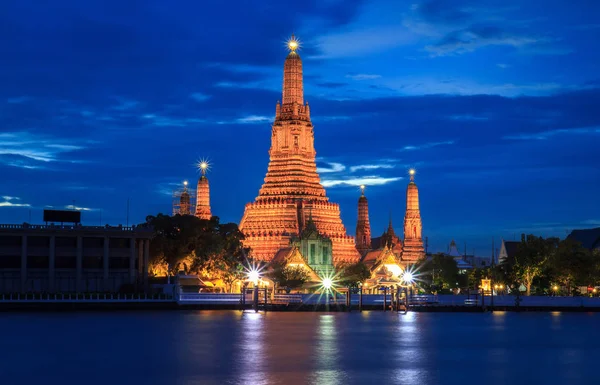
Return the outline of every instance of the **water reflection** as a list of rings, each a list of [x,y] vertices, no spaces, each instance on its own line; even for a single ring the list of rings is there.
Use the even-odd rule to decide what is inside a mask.
[[[84,377],[87,385],[103,385],[121,383],[153,385],[298,384],[467,384],[484,382],[488,384],[598,384],[597,361],[600,343],[599,315],[564,313],[554,315],[547,313],[410,313],[405,316],[393,312],[349,313],[293,313],[183,312],[159,312],[51,314],[4,314],[0,319],[0,329],[10,331],[2,335],[2,346],[11,354],[0,362],[1,384],[60,383],[64,385],[79,384]],[[98,362],[102,362],[103,370],[98,370]],[[65,361],[69,365],[65,377]]]
[[[319,316],[315,354],[316,358],[316,369],[311,379],[311,383],[323,385],[336,385],[341,383],[342,377],[342,373],[337,369],[339,366],[339,354],[337,344],[337,337],[336,320],[335,315],[327,314]]]
[[[240,352],[240,370],[237,383],[242,384],[255,384],[260,385],[269,383],[265,372],[267,360],[264,350],[264,334],[267,326],[265,320],[266,314],[262,313],[248,312],[243,312],[240,321],[240,342],[239,346]]]

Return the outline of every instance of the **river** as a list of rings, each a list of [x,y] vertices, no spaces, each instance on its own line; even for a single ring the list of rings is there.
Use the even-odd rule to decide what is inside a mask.
[[[0,385],[75,384],[81,385],[156,384],[190,385],[195,384],[423,384],[528,384],[600,384],[598,361],[600,357],[600,313],[409,313],[405,315],[391,312],[313,313],[272,312],[267,314],[235,311],[183,311],[139,312],[0,313],[2,358],[0,362]]]

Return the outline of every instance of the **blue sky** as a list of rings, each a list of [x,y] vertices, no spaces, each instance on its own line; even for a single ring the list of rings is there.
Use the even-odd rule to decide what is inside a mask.
[[[209,158],[213,212],[225,221],[239,222],[246,203],[255,199],[267,169],[271,124],[280,92],[286,38],[293,32],[301,39],[305,78],[305,98],[311,106],[319,168],[330,199],[340,205],[348,233],[354,234],[360,183],[367,184],[373,234],[378,236],[385,228],[391,210],[396,229],[401,234],[408,168],[416,167],[425,235],[429,238],[430,250],[444,250],[452,238],[478,255],[490,255],[491,239],[511,239],[522,232],[563,236],[568,229],[600,226],[597,194],[600,189],[600,78],[599,72],[600,3],[593,1],[474,1],[326,0],[297,2],[275,1],[66,1],[50,2],[20,0],[0,3],[0,223],[10,223],[41,222],[43,207],[82,207],[85,224],[125,224],[127,201],[130,197],[130,223],[143,221],[146,215],[171,211],[171,192],[185,179],[196,181],[195,161]]]

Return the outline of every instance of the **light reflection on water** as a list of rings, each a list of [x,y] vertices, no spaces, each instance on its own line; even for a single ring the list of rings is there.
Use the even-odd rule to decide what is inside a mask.
[[[405,315],[392,312],[315,313],[311,312],[297,313],[209,312],[179,311],[175,312],[152,312],[4,314],[0,317],[1,345],[5,356],[0,362],[1,384],[18,384],[47,383],[99,385],[134,384],[154,385],[233,384],[405,384],[409,385],[485,383],[489,385],[512,384],[600,384],[596,361],[600,353],[599,314],[551,313],[409,313]]]
[[[335,385],[340,384],[342,374],[338,369],[336,363],[339,359],[337,344],[336,340],[337,336],[336,317],[332,314],[323,314],[318,316],[319,322],[318,321],[317,341],[315,355],[317,362],[316,369],[309,382],[320,385]]]

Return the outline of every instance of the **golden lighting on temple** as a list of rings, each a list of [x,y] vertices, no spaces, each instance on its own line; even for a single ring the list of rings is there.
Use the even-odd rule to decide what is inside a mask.
[[[291,52],[295,52],[295,51],[300,49],[300,42],[293,34],[292,36],[287,42],[287,47]]]

